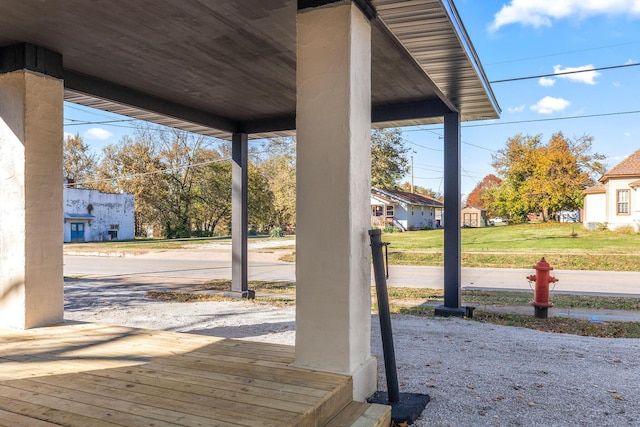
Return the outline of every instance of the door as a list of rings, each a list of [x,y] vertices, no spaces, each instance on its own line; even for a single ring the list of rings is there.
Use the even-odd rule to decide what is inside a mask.
[[[84,242],[85,223],[78,222],[76,223],[72,223],[70,224],[71,228],[71,242]]]

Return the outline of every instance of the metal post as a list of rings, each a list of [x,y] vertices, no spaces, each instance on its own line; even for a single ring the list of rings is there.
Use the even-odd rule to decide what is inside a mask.
[[[458,112],[445,114],[444,119],[444,305],[436,308],[435,314],[442,316],[465,316],[465,309],[461,307],[461,235],[460,231],[461,223],[461,153],[460,116]]]
[[[232,138],[232,279],[230,296],[241,298],[254,298],[256,292],[248,290],[248,267],[247,258],[248,250],[247,246],[248,232],[248,135],[244,133],[233,133]]]
[[[381,330],[386,377],[387,381],[388,399],[390,403],[399,402],[400,398],[393,340],[388,296],[384,261],[382,249],[383,245],[381,238],[381,229],[369,230],[371,246],[378,305],[379,318]]]

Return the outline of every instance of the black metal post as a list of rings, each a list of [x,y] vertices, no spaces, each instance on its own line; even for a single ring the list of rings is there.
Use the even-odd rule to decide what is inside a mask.
[[[387,384],[388,398],[390,403],[399,402],[400,396],[398,382],[394,347],[389,306],[384,260],[382,248],[383,244],[381,240],[381,230],[376,229],[374,230],[369,230],[376,288],[379,317],[383,347],[383,351]]]

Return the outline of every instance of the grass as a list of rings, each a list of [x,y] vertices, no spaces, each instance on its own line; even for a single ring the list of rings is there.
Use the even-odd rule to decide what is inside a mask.
[[[463,302],[485,308],[476,309],[472,320],[506,326],[524,327],[541,331],[600,337],[623,338],[640,338],[640,322],[604,322],[596,323],[581,319],[562,317],[551,317],[547,319],[538,319],[530,315],[500,313],[487,310],[488,306],[512,307],[528,306],[533,294],[529,292],[488,291],[480,290],[463,290],[461,295]],[[443,303],[443,289],[389,288],[390,309],[392,313],[434,317],[434,305]],[[640,316],[640,298],[590,296],[567,294],[552,294],[551,298],[556,308],[579,309],[600,309],[638,311]],[[230,289],[231,281],[222,279],[209,281],[199,287],[198,292],[181,292],[169,291],[148,293],[147,297],[163,301],[186,302],[211,301],[237,301],[220,293]],[[295,283],[276,281],[250,281],[249,287],[259,293],[266,294],[251,302],[257,304],[268,304],[281,306],[295,304]],[[372,288],[372,302],[376,310],[375,288]]]
[[[555,269],[613,271],[637,271],[640,265],[640,235],[631,233],[620,233],[607,230],[587,231],[579,224],[540,223],[478,228],[466,228],[461,230],[462,267],[511,268],[531,268],[543,255]],[[444,230],[424,230],[404,233],[384,233],[383,240],[390,243],[389,250],[389,263],[396,265],[410,265],[443,266],[443,261]]]

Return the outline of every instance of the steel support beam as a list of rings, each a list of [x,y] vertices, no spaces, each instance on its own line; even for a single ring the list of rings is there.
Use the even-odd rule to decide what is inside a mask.
[[[459,113],[444,114],[444,305],[436,307],[435,314],[441,316],[457,316],[461,317],[465,315],[465,309],[461,307],[461,215],[461,125]]]
[[[248,264],[247,260],[248,250],[248,148],[248,135],[244,133],[233,133],[232,138],[232,280],[230,296],[241,298],[255,298],[255,292],[248,289]]]

